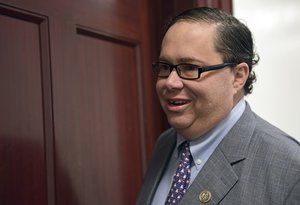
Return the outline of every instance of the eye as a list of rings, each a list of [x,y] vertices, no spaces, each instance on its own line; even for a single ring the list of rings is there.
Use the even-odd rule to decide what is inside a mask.
[[[160,62],[153,64],[153,70],[158,77],[168,77],[170,73],[170,65],[163,63]]]
[[[183,71],[197,71],[199,67],[199,66],[191,64],[182,64],[184,65],[180,65],[180,69]]]
[[[170,66],[166,64],[159,64],[158,66],[161,71],[169,71],[170,70]]]

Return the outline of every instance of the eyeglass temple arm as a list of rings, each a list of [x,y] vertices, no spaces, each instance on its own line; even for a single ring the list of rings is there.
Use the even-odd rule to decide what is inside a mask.
[[[209,66],[201,68],[198,69],[201,69],[202,72],[216,70],[224,68],[224,67],[237,65],[237,63],[224,63],[224,64]]]

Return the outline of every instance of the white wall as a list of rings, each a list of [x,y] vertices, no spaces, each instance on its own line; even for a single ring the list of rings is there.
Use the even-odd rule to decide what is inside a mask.
[[[255,83],[253,93],[246,98],[255,112],[268,121],[280,128],[300,141],[300,48],[300,0],[289,0],[285,1],[279,0],[233,0],[233,4],[234,16],[246,23],[252,32],[254,37],[257,51],[261,59],[258,65],[254,67],[257,75],[257,83]]]

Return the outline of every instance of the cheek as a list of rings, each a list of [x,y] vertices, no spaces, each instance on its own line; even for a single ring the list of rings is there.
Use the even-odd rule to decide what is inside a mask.
[[[163,94],[165,89],[164,86],[163,82],[160,80],[159,79],[156,83],[156,89],[157,95],[159,99],[159,100],[162,104],[163,101],[163,98],[164,94]]]
[[[162,94],[163,90],[163,85],[161,81],[159,80],[157,80],[156,85],[156,91],[159,96]]]
[[[226,92],[229,97],[233,97],[233,95],[236,91],[234,83],[234,77],[230,75],[229,79],[228,77],[226,81],[224,81],[223,86],[224,84],[223,88],[224,86],[224,92]]]
[[[219,106],[224,108],[225,109],[232,106],[234,98],[234,96],[236,91],[234,88],[233,81],[230,77],[228,78],[229,77],[225,78],[223,82],[219,82],[221,83],[217,86],[220,87],[215,89],[219,89],[218,90],[216,94],[216,97],[218,101]]]
[[[195,89],[193,89],[193,93],[198,96],[197,97],[198,104],[203,104],[200,106],[207,106],[207,107],[219,105],[223,103],[227,103],[225,102],[232,98],[233,98],[233,94],[234,90],[232,80],[230,76],[228,75],[221,75],[215,78],[211,78],[204,82],[204,81]]]

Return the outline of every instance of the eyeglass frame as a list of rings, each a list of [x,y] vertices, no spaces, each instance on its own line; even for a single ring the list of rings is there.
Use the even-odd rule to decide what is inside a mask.
[[[185,63],[175,64],[177,65],[170,64],[166,62],[158,61],[159,62],[152,63],[152,69],[154,73],[157,77],[164,78],[168,78],[171,73],[175,67],[175,69],[177,74],[180,78],[187,80],[195,80],[200,78],[201,74],[201,73],[209,71],[217,70],[222,69],[228,66],[235,66],[238,64],[236,63],[226,63],[214,65],[206,66],[202,67],[194,64]],[[178,66],[182,65],[188,65],[195,66],[195,69],[198,69],[198,76],[193,78],[189,78],[181,76],[180,71],[178,68]],[[163,64],[169,66],[170,71],[168,76],[159,76],[159,73],[155,70],[155,66],[159,64]]]

